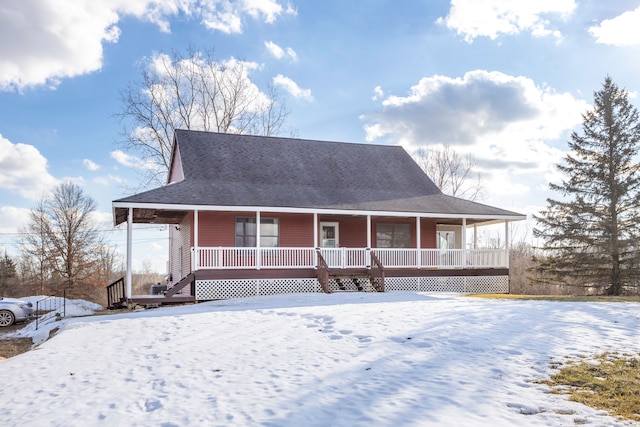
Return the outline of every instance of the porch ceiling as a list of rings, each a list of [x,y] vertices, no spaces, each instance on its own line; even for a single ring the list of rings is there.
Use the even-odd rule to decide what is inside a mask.
[[[172,210],[152,208],[133,208],[133,223],[162,224],[179,224],[186,215],[188,211],[180,210]],[[115,215],[116,225],[123,223],[127,221],[127,208],[115,208]]]

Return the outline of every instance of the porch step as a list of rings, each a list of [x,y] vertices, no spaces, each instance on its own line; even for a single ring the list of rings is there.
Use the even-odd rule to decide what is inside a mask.
[[[371,285],[370,281],[368,276],[330,276],[337,284],[340,291],[345,291],[360,292],[364,291],[366,285]]]

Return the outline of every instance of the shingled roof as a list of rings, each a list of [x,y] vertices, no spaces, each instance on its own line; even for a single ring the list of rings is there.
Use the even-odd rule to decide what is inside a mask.
[[[158,188],[114,201],[117,205],[130,204],[266,207],[398,212],[520,217],[520,214],[444,195],[401,146],[392,146],[321,141],[276,137],[270,137],[178,130],[175,134],[174,159],[181,162],[184,179]]]

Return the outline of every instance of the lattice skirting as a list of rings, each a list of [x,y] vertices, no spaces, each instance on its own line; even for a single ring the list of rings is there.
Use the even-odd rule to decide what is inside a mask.
[[[319,282],[315,279],[304,278],[306,279],[245,279],[223,280],[197,280],[195,287],[196,293],[195,297],[198,301],[248,297],[252,296],[297,293],[322,292]],[[385,278],[385,291],[444,292],[471,293],[508,293],[509,289],[508,275],[498,276],[417,277]],[[331,291],[339,291],[339,284],[331,278],[329,286]],[[350,290],[356,290],[355,284],[349,282],[343,282],[345,289]],[[367,283],[361,283],[366,291],[373,291],[371,285]]]
[[[322,292],[319,282],[315,279],[245,279],[223,280],[197,280],[195,285],[196,295],[196,300],[205,300],[224,299],[244,297],[264,295],[270,295],[292,293]]]
[[[429,292],[446,292],[469,293],[509,293],[509,280],[507,275],[500,276],[460,276],[438,277],[415,277],[393,278],[385,278],[385,291],[406,291]]]

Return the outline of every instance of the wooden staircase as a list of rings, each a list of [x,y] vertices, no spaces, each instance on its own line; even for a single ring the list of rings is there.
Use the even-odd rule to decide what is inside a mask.
[[[317,273],[318,279],[322,288],[325,293],[340,292],[363,292],[384,292],[384,270],[381,264],[373,252],[371,252],[372,262],[372,267],[369,269],[330,269],[319,251],[318,252],[318,264]],[[331,280],[338,285],[338,290],[331,290],[330,285]]]
[[[137,305],[146,307],[173,304],[182,304],[195,302],[194,290],[195,278],[195,273],[190,273],[175,285],[160,295],[134,295],[127,299],[125,292],[125,282],[124,277],[117,280],[107,286],[107,309],[115,309],[126,308],[132,305]],[[179,292],[187,286],[191,286],[190,294],[180,294]]]

